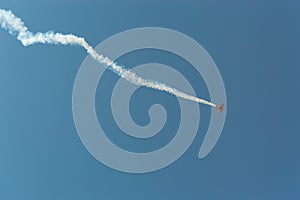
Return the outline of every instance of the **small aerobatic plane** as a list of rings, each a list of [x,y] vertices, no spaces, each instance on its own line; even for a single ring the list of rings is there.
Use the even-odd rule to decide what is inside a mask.
[[[224,109],[224,104],[223,104],[220,106],[216,105],[217,110],[218,108],[218,113],[221,113]]]

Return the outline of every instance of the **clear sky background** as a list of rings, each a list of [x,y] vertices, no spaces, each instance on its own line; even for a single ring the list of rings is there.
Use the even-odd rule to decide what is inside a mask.
[[[0,29],[0,199],[7,200],[63,200],[100,199],[115,200],[204,199],[209,200],[228,199],[233,200],[248,199],[263,200],[300,199],[300,123],[299,94],[300,36],[300,3],[295,0],[274,0],[258,1],[254,0],[204,1],[115,1],[67,0],[63,1],[19,0],[0,0],[0,7],[11,10],[23,19],[25,23],[33,32],[51,30],[83,36],[93,46],[115,34],[133,28],[151,26],[170,28],[184,33],[199,42],[213,58],[222,75],[227,93],[227,118],[221,137],[214,149],[204,160],[198,160],[197,155],[208,125],[209,109],[201,105],[201,127],[193,144],[179,160],[167,168],[151,173],[138,175],[119,172],[106,167],[90,155],[81,142],[76,131],[72,115],[72,89],[77,70],[87,54],[80,47],[36,45],[24,48],[14,37]],[[108,116],[105,120],[100,122],[108,132],[113,132],[109,137],[118,145],[131,150],[142,151],[163,146],[173,135],[163,134],[161,140],[150,141],[146,144],[119,139],[122,135],[112,120],[109,108],[111,90],[118,77],[107,71],[100,82],[96,95],[98,116]],[[141,50],[121,57],[119,62],[132,66],[149,62],[157,62],[170,65],[188,77],[199,96],[209,97],[204,82],[185,61],[165,52],[150,50]],[[139,89],[132,99],[131,113],[138,124],[148,124],[143,104],[160,103],[166,107],[170,117],[162,132],[170,133],[178,127],[179,112],[178,103],[174,97],[146,89]]]

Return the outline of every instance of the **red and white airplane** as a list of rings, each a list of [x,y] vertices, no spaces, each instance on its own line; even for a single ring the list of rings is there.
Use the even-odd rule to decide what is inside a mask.
[[[224,109],[224,104],[223,104],[220,106],[216,105],[217,110],[218,108],[218,113],[221,113]]]

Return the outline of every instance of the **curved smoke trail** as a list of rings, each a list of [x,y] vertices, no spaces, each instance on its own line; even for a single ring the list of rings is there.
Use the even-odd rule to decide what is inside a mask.
[[[11,35],[17,35],[17,39],[25,46],[32,45],[37,43],[50,44],[75,45],[83,46],[92,57],[94,59],[100,63],[107,65],[110,69],[121,77],[133,84],[167,92],[181,98],[189,100],[208,105],[214,107],[219,108],[216,104],[196,97],[185,93],[157,81],[142,78],[130,70],[118,65],[107,57],[99,54],[86,42],[84,38],[80,37],[70,34],[64,34],[51,32],[41,33],[39,32],[35,34],[29,31],[20,18],[16,17],[11,11],[0,9],[0,21],[1,27],[8,31]]]

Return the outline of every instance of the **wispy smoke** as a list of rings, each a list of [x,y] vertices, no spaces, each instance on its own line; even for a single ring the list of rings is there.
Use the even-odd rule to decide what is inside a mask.
[[[208,105],[214,107],[218,107],[214,103],[207,101],[185,93],[157,81],[142,78],[132,71],[123,67],[118,65],[111,60],[109,58],[99,54],[86,42],[84,38],[80,37],[70,34],[64,34],[51,32],[41,33],[33,33],[29,31],[20,18],[16,17],[11,11],[0,9],[0,21],[1,27],[8,31],[11,35],[17,35],[17,39],[25,46],[32,45],[37,43],[50,44],[75,45],[83,46],[93,59],[94,59],[100,63],[109,66],[109,70],[110,69],[124,79],[131,83],[139,86],[143,86],[154,89],[167,92],[181,98],[189,100]]]

